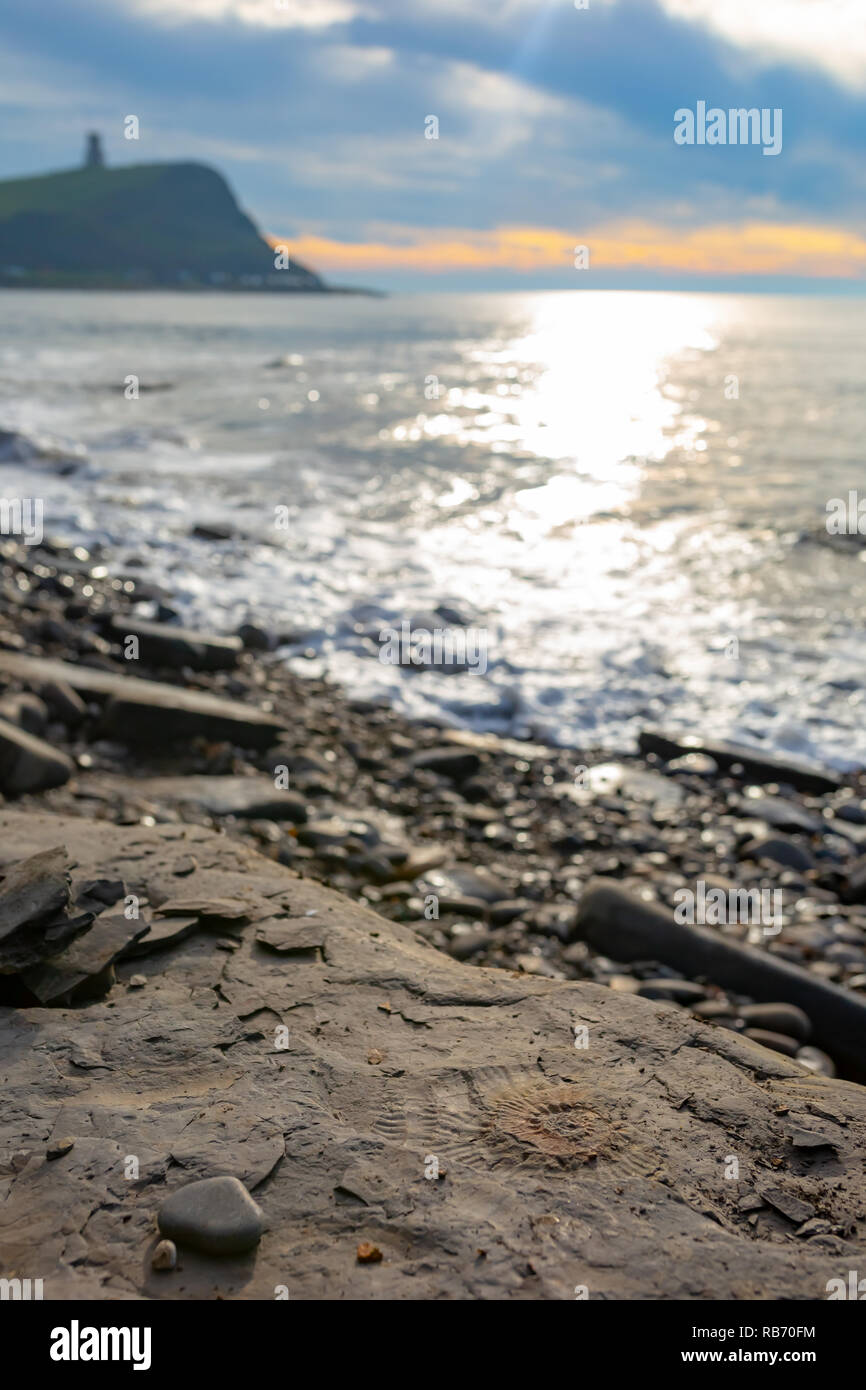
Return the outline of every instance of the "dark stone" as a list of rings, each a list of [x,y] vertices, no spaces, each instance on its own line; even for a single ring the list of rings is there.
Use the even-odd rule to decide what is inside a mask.
[[[192,537],[213,542],[219,542],[231,540],[234,534],[230,527],[200,524],[194,526],[189,533]]]
[[[474,955],[488,947],[493,939],[487,930],[461,932],[452,937],[447,946],[448,953],[455,959],[461,961],[470,959]]]
[[[15,864],[7,870],[0,886],[0,941],[26,926],[38,926],[57,917],[66,910],[69,902],[69,859],[65,847],[60,846],[35,854]]]
[[[165,900],[156,909],[165,916],[185,916],[194,915],[203,921],[226,922],[243,922],[249,920],[250,910],[249,904],[241,900],[227,899],[189,897]]]
[[[779,837],[772,837],[763,840],[755,839],[748,842],[740,851],[740,857],[744,859],[761,860],[768,860],[784,867],[800,871],[804,871],[814,867],[815,862],[811,854],[805,849],[793,842]]]
[[[42,689],[42,696],[54,716],[68,728],[76,728],[86,717],[87,709],[86,704],[70,685],[62,681],[54,681],[46,684]]]
[[[674,922],[673,914],[648,904],[605,880],[592,880],[580,901],[574,933],[604,955],[621,962],[654,959],[688,975],[707,979],[722,987],[766,1002],[787,1002],[797,1005],[811,1020],[817,1040],[861,1074],[866,1074],[866,1000],[779,957],[723,936],[709,928]]]
[[[506,899],[497,901],[489,908],[489,917],[492,924],[497,925],[505,925],[517,918],[524,916],[532,911],[533,904],[525,899],[518,899],[510,900]]]
[[[66,1137],[50,1144],[46,1150],[46,1159],[49,1161],[54,1161],[66,1155],[73,1149],[75,1142],[74,1138],[70,1137]]]
[[[707,992],[705,987],[688,980],[670,979],[651,979],[640,982],[636,991],[641,997],[657,1000],[668,1000],[679,1003],[689,1005],[705,1000]]]
[[[200,736],[215,741],[223,739],[243,747],[266,748],[275,743],[283,729],[281,721],[260,710],[214,696],[161,683],[64,662],[23,656],[0,649],[0,671],[40,686],[51,680],[65,682],[75,690],[104,697],[108,700],[103,719],[103,733],[125,743],[150,743],[159,746]]]
[[[697,736],[668,737],[656,731],[641,731],[638,740],[640,750],[645,754],[654,754],[667,761],[691,752],[700,752],[712,757],[724,772],[737,765],[742,768],[741,777],[756,783],[785,783],[805,792],[820,794],[839,790],[842,784],[841,779],[829,771],[795,759],[779,757],[749,746],[726,742],[706,741]]]
[[[158,1226],[162,1235],[207,1254],[224,1255],[244,1253],[259,1244],[264,1228],[262,1212],[241,1182],[236,1177],[220,1176],[193,1182],[172,1193],[163,1203],[158,1216]]]
[[[47,1006],[84,997],[92,997],[106,992],[114,977],[108,970],[130,945],[148,932],[147,923],[139,920],[128,920],[122,914],[98,917],[86,933],[51,959],[21,972],[21,978],[28,991],[43,1005]]]
[[[72,775],[75,766],[69,758],[41,739],[0,718],[0,791],[11,796],[37,792],[64,785]]]
[[[713,998],[700,1000],[692,1006],[692,1011],[699,1017],[713,1020],[732,1019],[736,1016],[736,1010],[729,1000]]]
[[[814,1209],[792,1194],[777,1186],[767,1186],[759,1189],[759,1194],[765,1203],[794,1223],[800,1225],[815,1215]]]
[[[136,636],[139,646],[139,658],[144,664],[179,669],[187,667],[197,670],[230,670],[235,667],[243,647],[239,638],[203,634],[179,627],[140,620],[127,615],[115,615],[110,621],[108,632],[115,642],[123,643],[128,636]]]
[[[264,629],[249,623],[244,623],[238,629],[236,635],[246,650],[257,652],[266,652],[272,650],[275,644],[271,636]]]
[[[416,755],[412,762],[414,769],[432,771],[438,775],[460,782],[475,777],[481,766],[481,760],[477,753],[453,747],[444,747],[431,749]]]
[[[812,1032],[810,1019],[802,1010],[791,1004],[771,1002],[758,1004],[748,1004],[741,1007],[739,1013],[750,1028],[762,1029],[797,1039],[801,1044],[807,1042]]]
[[[274,919],[256,924],[255,940],[257,944],[280,955],[307,954],[311,952],[318,953],[324,948],[326,937],[323,924],[297,919]]]
[[[145,924],[146,930],[141,937],[132,941],[122,952],[121,959],[142,957],[177,944],[197,931],[201,925],[201,919],[196,915],[159,918]]]
[[[747,1028],[744,1035],[756,1042],[770,1049],[791,1057],[796,1056],[799,1046],[796,1040],[785,1035],[758,1028]]]
[[[49,712],[45,702],[33,693],[24,692],[16,694],[6,694],[0,702],[0,716],[30,734],[38,736],[43,733],[48,722]]]
[[[840,894],[842,901],[848,904],[855,904],[866,903],[866,855],[856,861],[850,869],[846,879],[842,886]]]

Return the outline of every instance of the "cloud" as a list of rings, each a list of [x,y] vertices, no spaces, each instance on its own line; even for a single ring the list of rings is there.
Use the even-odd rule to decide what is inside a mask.
[[[866,238],[842,228],[805,224],[746,223],[677,229],[635,219],[598,227],[585,235],[592,269],[618,270],[639,268],[650,271],[672,271],[687,275],[786,275],[825,278],[866,278]],[[389,240],[351,243],[308,234],[292,238],[273,238],[273,243],[288,243],[293,254],[325,271],[383,271],[412,270],[433,276],[439,272],[506,270],[527,273],[568,270],[574,266],[575,244],[574,233],[545,227],[507,226],[484,231],[415,229]]]
[[[182,23],[197,20],[219,23],[229,20],[236,20],[244,24],[268,28],[290,28],[323,29],[346,22],[364,13],[364,8],[350,0],[134,0],[140,13]]]
[[[266,230],[317,236],[336,259],[356,245],[402,240],[373,228],[418,228],[402,254],[428,265],[437,241],[470,248],[454,256],[507,257],[519,254],[502,228],[554,228],[568,276],[568,249],[600,229],[610,249],[631,247],[657,265],[669,247],[685,266],[691,256],[728,264],[720,248],[683,239],[700,229],[773,227],[768,250],[752,240],[748,256],[778,255],[780,268],[795,253],[780,243],[779,227],[861,229],[866,219],[866,95],[852,84],[864,39],[829,0],[806,8],[827,28],[792,27],[806,0],[591,0],[585,12],[565,0],[357,0],[224,0],[9,0],[0,14],[0,106],[9,140],[0,149],[0,176],[53,168],[80,160],[84,129],[102,130],[110,162],[205,158],[225,173],[245,210]],[[700,99],[724,107],[783,107],[785,140],[781,157],[768,161],[752,148],[681,148],[673,145],[673,112]],[[855,252],[822,241],[815,264],[859,263]],[[123,117],[131,111],[141,118],[141,140],[134,146],[123,140]],[[424,140],[424,122],[431,113],[440,120],[440,140]],[[623,227],[652,229],[653,245]]]
[[[820,69],[857,91],[866,89],[866,27],[863,0],[659,0],[665,12],[675,18],[698,23],[738,47],[747,50],[753,60],[764,65],[782,60]]]

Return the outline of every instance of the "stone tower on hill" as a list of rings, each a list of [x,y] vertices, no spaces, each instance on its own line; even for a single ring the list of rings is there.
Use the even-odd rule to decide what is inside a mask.
[[[104,167],[105,163],[100,134],[91,131],[86,138],[86,147],[84,165],[89,168],[98,167]]]

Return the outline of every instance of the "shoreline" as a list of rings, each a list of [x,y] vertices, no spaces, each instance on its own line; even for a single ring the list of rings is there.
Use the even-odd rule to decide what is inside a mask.
[[[270,635],[250,625],[228,640],[140,621],[134,604],[154,601],[169,618],[172,596],[130,572],[118,574],[100,553],[51,545],[25,547],[7,539],[0,592],[0,686],[0,783],[13,807],[114,821],[121,825],[199,824],[255,844],[259,852],[415,931],[431,945],[459,960],[552,980],[583,980],[665,1001],[783,1053],[825,1073],[860,1074],[850,1056],[833,1056],[832,1039],[814,1048],[815,1022],[789,996],[750,992],[750,949],[866,1004],[866,892],[861,857],[866,849],[866,776],[815,772],[746,750],[670,739],[648,729],[639,754],[616,757],[592,750],[570,750],[411,722],[380,702],[352,700],[321,679],[293,675],[272,655]],[[636,905],[672,916],[682,892],[730,903],[732,894],[777,895],[780,922],[734,921],[709,917],[702,929],[743,950],[740,969],[723,984],[705,973],[695,977],[650,934],[645,957],[604,946],[616,936],[611,921],[597,931],[583,914],[598,884],[614,884]],[[29,761],[7,741],[10,727],[46,748],[42,769],[30,749]],[[162,706],[147,711],[136,688],[142,680],[165,687]],[[139,659],[124,660],[124,641],[138,634]],[[221,712],[199,708],[200,696],[227,705]],[[73,670],[41,668],[39,661],[70,663]],[[250,730],[255,709],[265,710],[262,728]]]

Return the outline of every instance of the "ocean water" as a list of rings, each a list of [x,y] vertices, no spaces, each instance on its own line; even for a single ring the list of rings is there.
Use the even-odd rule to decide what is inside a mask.
[[[226,631],[251,618],[292,638],[281,653],[299,672],[328,673],[354,695],[383,695],[409,713],[574,746],[628,750],[646,724],[734,737],[847,768],[866,764],[863,678],[866,546],[828,543],[827,502],[866,488],[866,317],[862,300],[616,292],[356,297],[0,292],[0,429],[19,431],[18,461],[0,463],[0,495],[44,498],[46,532],[82,542],[96,539],[169,589],[189,623]],[[484,645],[486,670],[407,669],[380,661],[380,633],[407,620],[414,628],[465,623]],[[63,476],[30,445],[47,440],[77,455],[80,465]],[[228,526],[232,539],[214,545],[190,535],[195,524]],[[140,379],[139,399],[127,399],[128,378]]]

